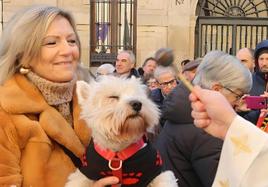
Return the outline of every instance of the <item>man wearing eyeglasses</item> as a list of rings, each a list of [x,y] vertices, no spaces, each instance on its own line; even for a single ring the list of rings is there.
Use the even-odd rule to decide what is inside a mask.
[[[160,90],[163,97],[167,96],[176,86],[177,85],[176,70],[171,66],[163,67],[165,66],[158,66],[155,71],[154,73],[154,77],[155,77],[160,87]]]
[[[123,78],[129,78],[132,76],[139,77],[139,74],[135,68],[134,69],[135,63],[135,56],[132,51],[128,50],[124,50],[124,51],[119,52],[117,56],[115,67],[115,76]]]
[[[151,91],[150,96],[154,102],[158,105],[160,110],[162,109],[162,105],[165,97],[177,86],[176,69],[172,66],[157,66],[154,73],[154,77],[156,80],[159,86],[160,87]],[[160,119],[160,123],[163,127],[165,119]]]

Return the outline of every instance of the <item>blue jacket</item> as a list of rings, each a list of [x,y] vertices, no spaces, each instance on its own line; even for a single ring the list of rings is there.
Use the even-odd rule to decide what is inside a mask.
[[[264,73],[260,71],[258,61],[258,59],[260,55],[263,50],[268,50],[268,40],[263,40],[262,42],[258,43],[255,49],[254,55],[255,61],[255,71],[252,76],[253,83],[250,91],[249,94],[254,96],[258,96],[264,93],[267,89],[268,77],[268,73]],[[254,124],[256,124],[259,116],[260,112],[259,110],[253,110],[249,112],[238,113],[242,116],[242,117],[250,121]]]
[[[268,40],[263,40],[262,42],[258,43],[256,47],[254,52],[255,64],[255,72],[252,77],[253,79],[253,84],[252,88],[250,92],[250,95],[259,95],[263,94],[266,89],[268,78],[268,74],[266,73],[260,72],[258,61],[258,59],[260,55],[263,50],[268,50]]]
[[[249,93],[249,94],[254,96],[258,96],[264,93],[265,90],[266,92],[266,88],[268,80],[268,74],[266,73],[261,72],[258,70],[255,71],[257,72],[254,72],[252,76],[253,82],[252,88],[251,89]]]

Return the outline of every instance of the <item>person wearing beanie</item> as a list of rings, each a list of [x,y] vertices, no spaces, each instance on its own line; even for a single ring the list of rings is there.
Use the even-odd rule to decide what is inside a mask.
[[[255,70],[252,75],[252,80],[253,82],[252,87],[249,93],[249,95],[255,96],[259,96],[264,94],[265,91],[267,91],[268,75],[268,40],[264,40],[257,44],[257,45],[254,52]],[[262,112],[262,114],[260,110],[243,110],[243,106],[242,109],[238,114],[247,120],[258,126],[263,126],[260,124],[266,124],[268,120],[268,118],[267,113]]]
[[[252,90],[251,88],[250,95],[257,95],[257,96],[265,94],[266,95],[268,94],[264,92],[267,92],[268,84],[268,40],[264,40],[257,44],[254,54],[255,62],[255,72],[252,77],[253,81]],[[268,127],[268,114],[266,110],[251,110],[248,114],[244,115],[245,119],[248,119],[252,122],[253,121],[249,119],[255,119],[255,124],[259,127],[264,130]]]
[[[255,61],[255,72],[252,77],[253,79],[253,84],[252,88],[250,92],[250,95],[261,95],[265,92],[263,91],[267,91],[268,73],[268,40],[263,40],[262,42],[258,43],[255,49],[254,55]]]

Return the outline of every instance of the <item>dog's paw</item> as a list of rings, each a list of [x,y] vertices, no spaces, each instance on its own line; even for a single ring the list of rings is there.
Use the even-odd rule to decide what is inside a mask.
[[[93,185],[93,181],[92,181],[85,176],[77,169],[75,172],[69,175],[67,182],[65,185],[65,187],[89,187]]]
[[[148,186],[149,187],[162,187],[166,186],[171,187],[178,187],[177,180],[175,177],[175,176],[172,171],[166,171],[162,173],[155,178]]]

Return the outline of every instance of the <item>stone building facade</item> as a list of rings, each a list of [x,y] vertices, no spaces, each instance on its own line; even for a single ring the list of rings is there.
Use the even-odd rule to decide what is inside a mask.
[[[268,28],[263,25],[268,25],[267,18],[267,4],[266,0],[224,0],[226,1],[211,0],[137,0],[137,29],[136,46],[137,66],[140,66],[146,58],[153,55],[156,50],[162,47],[168,47],[173,49],[175,56],[175,62],[179,62],[184,59],[188,58],[192,59],[196,56],[198,48],[204,46],[204,39],[202,44],[197,46],[198,37],[199,32],[205,33],[202,29],[198,29],[197,17],[202,14],[198,10],[198,6],[206,6],[207,10],[206,14],[216,15],[216,17],[228,17],[227,22],[231,20],[230,16],[235,18],[242,17],[262,17],[262,24],[259,30],[255,28],[255,38],[253,48],[257,40],[267,39]],[[77,23],[78,30],[82,43],[82,61],[86,66],[90,67],[90,54],[89,50],[90,40],[90,32],[94,32],[90,27],[89,21],[90,17],[90,3],[94,0],[2,0],[3,6],[1,18],[5,24],[13,13],[23,7],[35,4],[47,4],[57,6],[68,10],[72,12]],[[251,28],[245,27],[245,32],[241,26],[240,30],[236,28],[230,27],[230,33],[228,28],[224,30],[223,25],[216,24],[209,27],[205,27],[206,32],[210,31],[210,40],[206,39],[205,43],[211,43],[210,48],[205,46],[206,50],[218,49],[220,44],[213,45],[218,42],[220,37],[227,38],[223,41],[236,40],[231,34],[235,31],[237,32],[236,36],[243,34],[243,36],[238,47],[244,47],[248,45],[246,37]],[[228,46],[226,44],[226,51],[235,50],[232,46],[227,49]],[[264,13],[260,16],[259,13],[249,13],[252,7],[252,11]],[[245,23],[244,25],[251,24],[244,19]],[[225,20],[220,20],[221,23],[225,23]],[[199,43],[203,36],[199,38]],[[213,41],[213,37],[217,38]],[[237,2],[241,3],[236,5]]]
[[[195,8],[197,0],[138,0],[137,6],[137,67],[141,64],[145,58],[153,54],[159,47],[169,47],[173,49],[177,59],[192,58],[194,54],[194,39],[195,15]],[[71,11],[75,18],[82,43],[82,60],[85,65],[89,66],[89,37],[90,33],[89,20],[89,10],[90,0],[12,0],[3,0],[3,20],[4,24],[8,21],[12,14],[16,12],[19,9],[23,7],[35,4],[47,4],[61,7]]]

